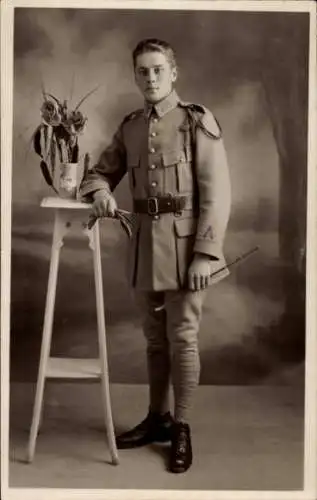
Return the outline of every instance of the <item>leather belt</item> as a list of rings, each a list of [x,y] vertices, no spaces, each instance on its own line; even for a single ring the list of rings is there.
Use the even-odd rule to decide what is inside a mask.
[[[151,197],[143,199],[133,199],[133,208],[135,213],[144,213],[150,215],[155,215],[163,213],[168,213],[179,212],[185,208],[187,196],[174,197],[170,196],[161,197]]]

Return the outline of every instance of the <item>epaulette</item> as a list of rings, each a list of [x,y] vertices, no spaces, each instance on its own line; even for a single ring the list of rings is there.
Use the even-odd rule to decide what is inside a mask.
[[[222,136],[222,131],[220,126],[217,120],[213,114],[205,107],[199,104],[193,103],[183,103],[183,102],[179,104],[188,110],[191,117],[195,122],[195,125],[199,127],[208,137],[215,139],[220,139]]]
[[[144,112],[144,110],[140,108],[141,109],[136,110],[125,116],[122,122],[123,125],[125,123],[131,121],[137,118],[143,114]]]

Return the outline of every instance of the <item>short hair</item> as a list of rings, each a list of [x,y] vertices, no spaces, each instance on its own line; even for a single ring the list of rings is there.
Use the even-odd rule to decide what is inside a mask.
[[[148,39],[144,39],[139,42],[135,48],[133,52],[133,62],[134,68],[136,64],[136,60],[138,56],[144,53],[151,52],[160,52],[164,54],[172,67],[176,67],[176,59],[174,50],[170,44],[162,40],[154,38],[150,38]]]

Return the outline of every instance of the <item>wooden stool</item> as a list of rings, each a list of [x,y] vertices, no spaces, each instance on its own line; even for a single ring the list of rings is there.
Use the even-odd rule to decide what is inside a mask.
[[[55,216],[46,302],[40,359],[34,406],[28,446],[28,462],[33,461],[37,437],[42,414],[44,387],[46,378],[56,379],[60,378],[67,379],[100,379],[102,384],[102,398],[105,423],[110,451],[113,465],[119,463],[115,439],[111,407],[109,381],[104,310],[99,225],[98,219],[91,230],[86,227],[91,204],[83,203],[73,200],[68,200],[55,197],[44,198],[40,206],[54,209]],[[74,225],[79,221],[74,221],[76,212],[78,217],[78,211],[84,212],[85,222],[80,222],[81,229],[88,238],[89,242],[89,247],[93,252],[93,261],[96,298],[98,333],[99,359],[87,359],[55,358],[50,356],[51,343],[57,281],[60,253],[64,238],[72,225]]]

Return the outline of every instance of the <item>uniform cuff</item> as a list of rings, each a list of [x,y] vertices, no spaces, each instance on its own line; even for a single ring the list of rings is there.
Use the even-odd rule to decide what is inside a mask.
[[[212,242],[204,240],[199,240],[198,238],[195,243],[194,248],[194,252],[197,253],[201,253],[209,256],[212,258],[219,260],[222,256],[222,249],[220,245],[214,242]]]
[[[106,190],[110,193],[111,191],[108,182],[100,179],[96,180],[90,181],[86,182],[84,181],[80,189],[80,193],[83,197],[88,195],[92,196],[93,193],[100,190]]]

